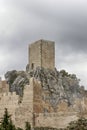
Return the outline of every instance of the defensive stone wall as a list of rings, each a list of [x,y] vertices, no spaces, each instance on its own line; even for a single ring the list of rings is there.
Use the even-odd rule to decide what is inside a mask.
[[[2,80],[0,77],[0,93],[10,92],[9,91],[9,86],[5,80]]]
[[[33,113],[34,115],[33,110],[33,83],[32,85],[33,81],[33,78],[31,78],[30,81],[30,85],[26,85],[24,90],[24,94],[23,97],[22,102],[18,104],[18,106],[15,110],[15,123],[17,127],[21,127],[24,128],[25,126],[25,122],[28,122],[26,121],[30,122],[31,126],[33,126]]]
[[[15,115],[15,111],[18,106],[18,101],[19,99],[18,94],[17,96],[15,92],[11,93],[10,92],[6,93],[0,94],[0,117],[3,117],[4,112],[5,108],[7,108],[10,115],[11,113],[13,122],[15,121],[15,117],[14,119]]]
[[[41,82],[35,79],[34,78],[32,83],[33,85],[33,109],[34,113],[39,113],[43,112],[43,108],[42,104],[43,106],[42,99],[42,89]]]
[[[76,99],[76,100],[73,106],[68,106],[68,104],[63,101],[58,104],[58,111],[55,112],[55,111],[49,108],[51,107],[49,102],[44,102],[43,98],[43,94],[45,96],[48,92],[46,94],[46,91],[43,91],[43,88],[40,81],[35,79],[36,78],[31,78],[30,81],[30,85],[26,85],[24,88],[24,92],[23,97],[20,103],[19,101],[19,97],[15,92],[11,93],[10,92],[6,93],[0,93],[0,118],[3,117],[5,107],[6,108],[7,108],[9,113],[12,115],[12,119],[14,123],[17,127],[21,127],[24,128],[25,126],[25,122],[30,122],[31,126],[34,127],[48,127],[59,128],[63,128],[67,126],[70,121],[77,120],[81,114],[82,117],[83,116],[85,115],[86,119],[87,117],[87,108],[86,110],[87,103],[87,99],[86,97],[81,99]],[[45,109],[48,109],[48,111],[43,110]],[[84,115],[83,114],[83,112],[85,112]]]
[[[40,113],[35,115],[35,126],[38,127],[44,127],[59,128],[65,128],[70,122],[78,119],[77,114],[75,113],[66,113],[66,114],[59,112],[61,113]]]
[[[31,126],[33,126],[33,91],[32,82],[33,84],[32,80],[34,79],[30,79],[30,85],[26,85],[24,91],[23,99],[22,99],[20,103],[19,100],[20,102],[20,98],[18,94],[17,96],[15,92],[11,93],[12,92],[0,93],[0,118],[3,117],[4,112],[5,108],[7,108],[9,113],[10,114],[12,115],[12,119],[14,123],[17,127],[21,127],[24,128],[25,124],[25,122],[28,122],[26,121],[30,122]]]

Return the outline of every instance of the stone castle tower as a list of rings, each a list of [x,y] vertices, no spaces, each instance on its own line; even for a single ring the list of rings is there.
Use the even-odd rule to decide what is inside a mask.
[[[50,69],[54,69],[55,65],[55,45],[53,41],[44,40],[41,40],[37,41],[33,43],[30,45],[29,46],[29,67],[30,71],[32,69],[34,69],[39,66],[40,67],[49,68]]]

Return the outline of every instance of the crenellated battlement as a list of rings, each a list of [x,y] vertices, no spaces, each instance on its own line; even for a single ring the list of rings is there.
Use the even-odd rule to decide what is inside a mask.
[[[10,105],[10,103],[14,104],[11,102],[16,102],[17,101],[18,103],[19,97],[20,96],[15,93],[17,92],[10,92],[6,91],[8,92],[1,92],[0,95],[0,103],[3,102],[3,103],[8,100],[10,101],[8,101]],[[24,88],[24,96],[23,97],[27,96],[27,94],[29,90],[30,85],[26,85]]]
[[[3,92],[5,93],[0,93],[0,97],[16,97],[17,95],[17,97],[19,96],[15,93],[17,92]]]
[[[6,93],[0,94],[0,107],[3,108],[8,108],[12,106],[12,107],[16,108],[18,105],[19,96],[14,92],[12,93],[8,92]]]

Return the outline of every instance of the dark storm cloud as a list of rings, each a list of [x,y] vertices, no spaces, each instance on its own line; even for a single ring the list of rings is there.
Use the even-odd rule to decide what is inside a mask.
[[[13,7],[13,12],[15,11],[17,13],[13,13],[17,15],[18,15],[19,18],[16,24],[16,27],[15,32],[16,32],[18,37],[20,38],[21,36],[25,38],[30,37],[29,39],[35,39],[39,37],[43,37],[47,35],[48,39],[51,36],[53,36],[53,39],[56,40],[57,43],[61,42],[64,46],[65,45],[69,46],[77,51],[78,48],[78,51],[83,48],[85,50],[87,43],[86,45],[87,39],[86,35],[87,33],[87,14],[84,8],[80,9],[79,4],[79,0],[78,3],[76,1],[76,7],[78,4],[78,8],[74,7],[73,9],[73,4],[68,5],[67,0],[66,3],[67,3],[64,7],[65,2],[64,1],[60,2],[54,1],[55,2],[49,1],[41,2],[38,0],[36,1],[38,2],[33,1],[29,1],[25,0],[26,1],[19,1],[21,0],[13,2],[14,1],[9,1],[8,7],[10,6],[12,10]],[[85,1],[82,2],[85,4]],[[75,1],[74,4],[75,6]],[[53,2],[53,7],[52,5]],[[15,19],[14,22],[15,24]],[[38,34],[37,32],[38,29]],[[13,40],[14,42],[14,39]]]
[[[87,4],[86,0],[43,0],[45,1],[37,0],[1,0],[0,9],[0,54],[1,56],[0,61],[2,70],[0,72],[1,75],[7,71],[7,70],[16,69],[25,69],[25,67],[28,61],[28,44],[29,44],[34,41],[42,38],[43,39],[51,40],[56,42],[56,65],[59,69],[64,67],[68,69],[69,71],[69,65],[73,72],[74,71],[76,67],[76,70],[82,66],[81,62],[85,63],[86,65],[85,60],[87,57],[87,50],[86,52],[87,44]],[[76,66],[75,65],[76,62],[76,65],[79,64],[79,67]],[[76,57],[78,57],[78,60],[76,60]]]

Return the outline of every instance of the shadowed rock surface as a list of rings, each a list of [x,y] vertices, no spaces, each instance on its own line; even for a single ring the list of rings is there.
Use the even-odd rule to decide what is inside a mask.
[[[29,78],[27,77],[29,77],[27,73],[25,71],[21,71],[11,70],[13,71],[8,71],[5,75],[6,81],[8,82],[9,86],[9,91],[11,92],[16,91],[17,94],[21,96],[23,95],[23,90],[25,85],[29,84]]]
[[[65,70],[61,70],[60,72],[55,69],[53,71],[48,69],[40,68],[38,67],[37,69],[30,72],[29,74],[31,77],[35,77],[37,80],[41,81],[43,90],[45,91],[49,91],[50,93],[49,97],[44,97],[48,99],[49,99],[52,106],[56,107],[57,104],[62,100],[63,100],[69,104],[67,105],[70,105],[74,103],[75,98],[82,98],[81,88],[79,84],[79,79],[75,76],[77,75],[72,74],[68,74]]]
[[[34,70],[28,71],[28,68],[26,72],[24,71],[18,71],[14,70],[12,71],[8,71],[5,75],[5,77],[7,81],[8,82],[10,87],[9,89],[12,93],[12,91],[16,91],[17,93],[18,94],[22,96],[23,94],[23,87],[27,84],[29,84],[29,78],[33,77],[38,80],[41,81],[42,87],[43,90],[45,91],[49,91],[50,93],[49,97],[44,97],[49,99],[52,106],[53,104],[54,108],[59,102],[59,101],[63,100],[68,103],[68,105],[74,104],[73,103],[75,98],[82,98],[81,88],[79,84],[79,80],[76,76],[75,74],[68,74],[65,70],[61,70],[60,72],[55,68],[54,70],[46,69],[38,67]]]

